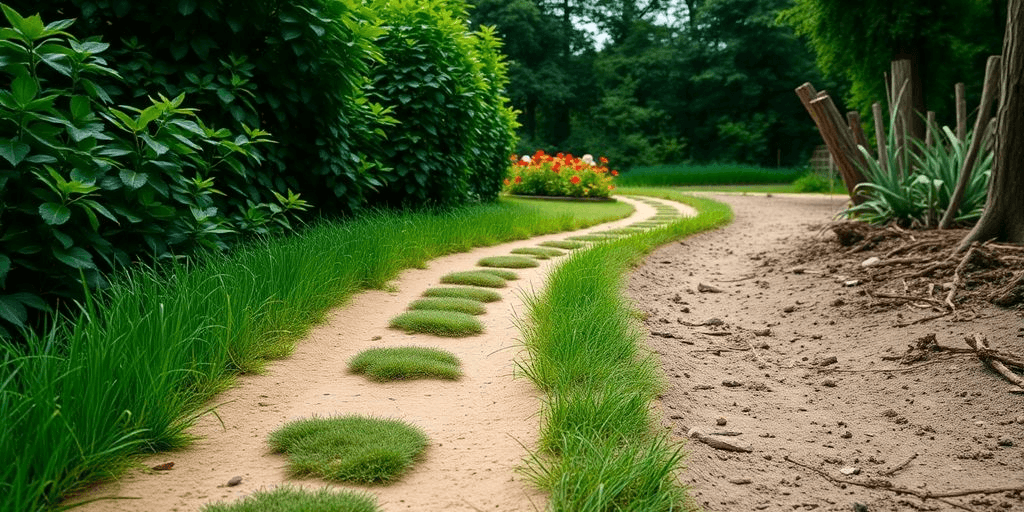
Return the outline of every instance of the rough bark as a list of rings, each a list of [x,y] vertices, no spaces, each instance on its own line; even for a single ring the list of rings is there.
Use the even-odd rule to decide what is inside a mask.
[[[1024,243],[1024,204],[1021,199],[1024,195],[1024,0],[1009,0],[1001,72],[1001,100],[997,123],[998,127],[995,145],[996,156],[989,185],[987,205],[981,219],[961,243],[960,249],[968,247],[972,242],[992,239],[1015,243]]]

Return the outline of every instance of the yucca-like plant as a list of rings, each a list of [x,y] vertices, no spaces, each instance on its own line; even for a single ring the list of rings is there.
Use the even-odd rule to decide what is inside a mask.
[[[909,169],[901,169],[904,148],[897,148],[895,142],[895,119],[890,119],[887,149],[889,168],[884,170],[877,158],[864,148],[859,148],[868,164],[861,169],[868,181],[857,186],[857,191],[869,199],[844,211],[845,215],[874,224],[893,222],[906,227],[934,227],[948,207],[959,177],[971,138],[970,133],[965,141],[960,141],[949,127],[932,124],[931,131],[938,134],[936,142],[930,147],[918,140],[909,141],[917,150],[907,155],[912,163]],[[983,141],[982,148],[956,218],[958,222],[979,218],[986,199],[988,179],[992,169],[993,153],[988,147],[987,141]]]

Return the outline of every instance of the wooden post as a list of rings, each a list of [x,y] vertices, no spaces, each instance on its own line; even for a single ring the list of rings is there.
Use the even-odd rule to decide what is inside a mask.
[[[965,84],[961,82],[955,85],[956,120],[956,134],[961,143],[966,141],[967,123],[967,108],[965,94]]]
[[[948,229],[954,220],[974,168],[991,116],[991,107],[999,91],[1000,69],[1001,58],[997,56],[990,56],[987,62],[983,92],[969,147],[962,166],[957,184],[947,209],[939,225],[939,229]]]
[[[901,176],[908,171],[909,158],[907,137],[912,123],[913,105],[912,91],[910,90],[911,76],[911,63],[909,59],[902,59],[891,62],[892,78],[892,99],[894,103],[892,108],[895,113],[895,151],[899,161],[892,163]]]
[[[858,145],[862,146],[869,151],[871,150],[862,126],[859,112],[855,111],[847,111],[847,119],[855,140]]]
[[[878,152],[878,160],[880,168],[885,172],[889,172],[887,142],[885,130],[886,126],[883,116],[881,103],[875,102],[872,106],[873,117],[874,119],[876,140]]]
[[[796,93],[814,121],[846,185],[852,201],[856,204],[863,202],[865,198],[854,192],[854,187],[861,182],[866,181],[863,176],[853,163],[855,144],[852,140],[852,136],[845,125],[828,95],[824,93],[818,93],[811,84],[805,83],[796,89]],[[849,139],[848,143],[844,141],[844,133]],[[833,118],[831,111],[836,111]],[[826,107],[831,104],[831,109]]]
[[[927,114],[925,144],[926,148],[931,148],[933,144],[933,138],[935,137],[933,133],[933,127],[935,124],[935,111],[928,111]]]

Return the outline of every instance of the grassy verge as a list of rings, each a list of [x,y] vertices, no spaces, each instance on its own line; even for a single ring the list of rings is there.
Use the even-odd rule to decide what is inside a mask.
[[[431,258],[480,246],[584,227],[629,215],[631,207],[620,202],[570,205],[543,201],[503,200],[495,204],[468,207],[442,213],[371,213],[351,221],[319,224],[294,237],[242,247],[228,255],[212,255],[190,266],[176,266],[156,271],[138,268],[119,278],[76,317],[55,321],[51,332],[32,336],[26,346],[0,345],[0,460],[17,462],[0,465],[0,510],[34,511],[54,508],[67,493],[94,481],[113,477],[126,467],[127,455],[182,446],[189,440],[185,432],[211,397],[228,386],[234,374],[259,370],[267,359],[287,355],[296,340],[329,309],[362,289],[383,286],[405,268],[422,266]]]
[[[765,168],[741,164],[715,164],[699,165],[677,164],[646,167],[638,167],[623,173],[618,177],[616,183],[616,187],[665,187],[703,185],[719,185],[742,184],[793,183],[804,171],[790,168]]]
[[[538,485],[552,493],[548,510],[597,511],[622,510],[678,510],[687,506],[685,492],[677,483],[674,472],[681,462],[681,451],[656,432],[649,405],[662,387],[656,358],[642,347],[642,336],[631,319],[631,305],[622,295],[623,277],[629,267],[656,247],[685,236],[730,222],[732,212],[723,204],[704,199],[684,197],[673,191],[633,189],[623,193],[649,195],[686,202],[701,212],[697,217],[680,219],[663,227],[602,244],[571,256],[551,274],[545,291],[528,299],[527,319],[522,330],[529,357],[520,363],[520,370],[548,395],[543,409],[540,450],[527,461],[527,473]]]

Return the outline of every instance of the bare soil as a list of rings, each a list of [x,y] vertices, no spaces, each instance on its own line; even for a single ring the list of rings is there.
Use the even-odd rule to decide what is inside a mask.
[[[865,511],[926,510],[1024,510],[1024,393],[985,365],[964,341],[967,336],[985,336],[992,349],[1024,359],[1024,323],[1020,306],[998,307],[988,302],[984,276],[959,282],[952,309],[945,302],[951,273],[906,283],[903,274],[860,266],[871,255],[885,257],[893,247],[843,247],[828,226],[843,204],[839,197],[716,195],[734,208],[735,220],[730,226],[657,249],[630,277],[628,289],[645,315],[650,347],[659,354],[668,383],[659,404],[666,429],[687,442],[688,468],[679,476],[690,488],[694,502],[708,511],[791,510]],[[1022,264],[1011,259],[1003,276],[1019,275]],[[912,296],[915,300],[884,298],[880,294]],[[917,238],[897,237],[909,246]]]

